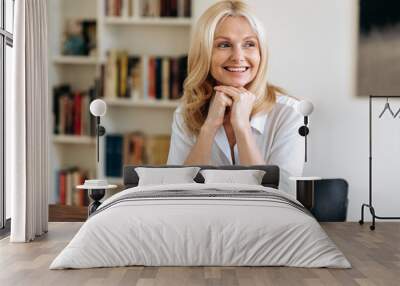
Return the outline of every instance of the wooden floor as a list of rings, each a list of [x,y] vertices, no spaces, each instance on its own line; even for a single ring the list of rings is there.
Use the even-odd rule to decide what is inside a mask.
[[[240,285],[344,285],[348,286],[353,285],[400,285],[400,223],[378,222],[376,231],[370,231],[367,225],[360,226],[356,223],[335,223],[323,224],[324,228],[350,261],[354,268],[348,270],[336,269],[314,269],[279,267],[132,267],[77,270],[48,270],[49,264],[62,249],[78,230],[82,223],[50,223],[48,234],[41,238],[29,244],[10,244],[8,238],[0,241],[0,286],[35,285],[51,285],[55,286],[64,285],[72,286],[79,285],[165,285],[169,286],[188,285],[225,285],[229,286]]]

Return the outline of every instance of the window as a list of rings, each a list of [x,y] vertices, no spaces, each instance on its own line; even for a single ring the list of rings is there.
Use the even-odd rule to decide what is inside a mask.
[[[12,86],[10,86],[11,72],[13,63],[11,54],[13,45],[14,21],[14,0],[0,0],[0,229],[4,229],[6,225],[9,226],[6,221],[10,216],[9,204],[10,200],[9,199],[10,195],[6,193],[5,186],[5,110],[5,102],[10,95]]]

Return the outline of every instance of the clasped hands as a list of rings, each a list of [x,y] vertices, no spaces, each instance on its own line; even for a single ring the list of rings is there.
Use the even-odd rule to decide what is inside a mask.
[[[242,87],[224,86],[220,85],[214,87],[215,94],[211,100],[206,120],[204,124],[209,127],[216,130],[224,123],[225,112],[229,107],[230,111],[230,114],[228,114],[232,127],[235,132],[239,132],[250,128],[250,117],[256,98],[254,94]]]

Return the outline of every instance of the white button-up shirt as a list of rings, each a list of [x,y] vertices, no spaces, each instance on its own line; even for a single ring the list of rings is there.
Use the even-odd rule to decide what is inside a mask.
[[[276,103],[269,113],[257,114],[251,118],[250,124],[252,129],[253,136],[266,164],[271,165],[278,165],[280,169],[280,180],[279,189],[294,194],[293,184],[289,180],[289,176],[302,176],[304,161],[304,138],[299,135],[298,131],[299,127],[303,125],[303,118],[296,110],[297,100],[287,96],[279,95]],[[169,154],[167,164],[171,165],[175,164],[179,165],[183,164],[196,141],[196,137],[188,132],[185,126],[181,107],[178,107],[174,114]],[[223,126],[221,126],[216,133],[211,151],[211,159],[209,163],[212,165],[233,165],[228,139]],[[240,165],[238,149],[235,143],[234,150],[235,161],[236,165]]]

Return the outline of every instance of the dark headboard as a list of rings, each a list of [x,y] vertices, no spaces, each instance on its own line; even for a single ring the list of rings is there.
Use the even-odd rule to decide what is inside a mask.
[[[264,170],[266,173],[262,180],[262,185],[267,187],[278,188],[279,182],[279,167],[274,165],[265,165],[243,166],[232,165],[222,166],[210,166],[198,165],[202,169],[213,169],[230,170],[251,169]],[[138,186],[139,177],[134,169],[137,167],[160,168],[183,167],[187,167],[189,166],[177,165],[149,166],[138,165],[133,165],[129,166],[125,166],[123,170],[123,177],[124,189]],[[198,173],[194,180],[199,183],[204,183],[204,179],[200,173]]]

